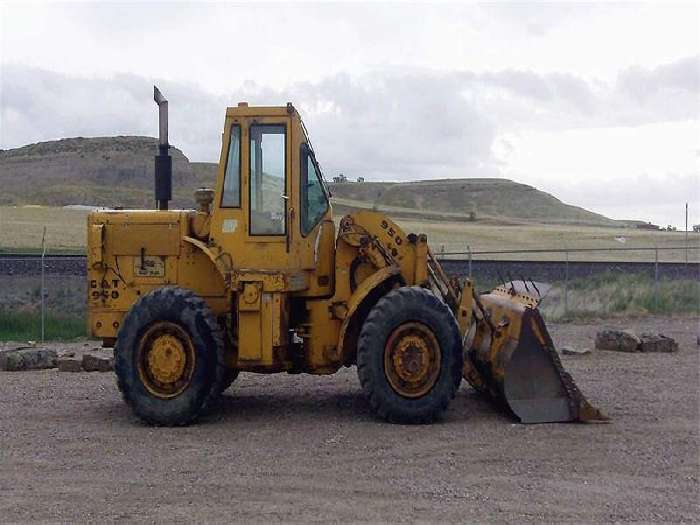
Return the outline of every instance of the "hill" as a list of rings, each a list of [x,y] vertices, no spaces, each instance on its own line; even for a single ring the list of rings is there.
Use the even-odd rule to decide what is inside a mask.
[[[581,208],[563,203],[555,197],[531,186],[504,179],[475,178],[471,179],[449,179],[394,183],[352,182],[329,184],[337,207],[371,207],[401,216],[418,218],[422,216],[434,220],[440,218],[451,220],[471,220],[506,223],[534,222],[564,224],[575,224],[619,226],[619,222]]]
[[[40,204],[54,206],[73,204],[83,204],[104,206],[153,207],[154,156],[157,151],[157,139],[149,137],[127,136],[92,138],[72,138],[34,144],[14,149],[0,151],[0,183],[4,189],[0,196],[0,204]],[[170,148],[173,159],[173,205],[191,207],[193,203],[193,191],[199,186],[211,183],[215,177],[216,166],[208,163],[191,163],[178,148]]]
[[[52,206],[75,204],[148,208],[153,207],[153,157],[157,150],[157,140],[151,137],[119,136],[91,138],[71,138],[34,144],[7,150],[0,150],[0,183],[4,189],[0,196],[0,205],[16,205],[37,204]],[[578,207],[565,204],[553,196],[526,185],[503,179],[449,179],[398,183],[384,182],[344,183],[330,184],[334,205],[338,213],[360,208],[375,208],[405,218],[431,220],[477,221],[498,224],[516,224],[532,222],[613,226],[621,223]],[[181,150],[173,147],[173,207],[193,207],[193,191],[202,186],[212,186],[216,176],[217,164],[190,162]]]

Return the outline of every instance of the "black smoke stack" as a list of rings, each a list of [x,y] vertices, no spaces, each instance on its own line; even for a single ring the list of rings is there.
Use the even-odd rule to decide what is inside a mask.
[[[154,85],[154,100],[157,104],[159,109],[159,134],[158,155],[155,156],[155,196],[158,210],[168,210],[168,203],[172,198],[172,159],[169,154],[168,133],[168,102],[163,96],[158,88]]]

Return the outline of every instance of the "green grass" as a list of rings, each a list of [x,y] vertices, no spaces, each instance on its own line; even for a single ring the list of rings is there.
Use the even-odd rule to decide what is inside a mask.
[[[41,319],[40,314],[33,312],[18,312],[0,311],[0,341],[25,341],[32,340],[37,341],[41,339]],[[45,340],[72,340],[86,336],[86,323],[84,318],[79,316],[59,316],[51,314],[46,316],[45,331]]]

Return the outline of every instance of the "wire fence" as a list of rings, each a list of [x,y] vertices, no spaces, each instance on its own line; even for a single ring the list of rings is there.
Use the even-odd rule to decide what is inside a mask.
[[[486,291],[501,283],[511,281],[534,281],[547,292],[541,308],[546,315],[553,319],[579,314],[603,315],[626,311],[653,312],[700,312],[700,246],[540,249],[438,251],[437,255],[448,274],[472,278],[480,291]],[[18,316],[26,318],[33,339],[53,338],[72,325],[83,330],[86,308],[85,257],[49,254],[44,246],[38,255],[30,256],[3,254],[0,258],[0,325]],[[638,253],[627,260],[597,260],[595,254],[608,252]],[[677,252],[673,258],[676,262],[666,261],[668,252],[688,251],[688,262],[678,262]],[[2,330],[8,326],[0,326],[0,338],[5,337]]]
[[[472,278],[483,291],[496,285],[512,281],[547,283],[548,294],[541,308],[555,318],[567,317],[571,314],[603,315],[618,312],[696,312],[700,310],[700,246],[678,246],[533,249],[441,251],[436,255],[449,274]],[[635,253],[627,261],[609,257],[610,253]],[[685,257],[679,258],[679,251]]]

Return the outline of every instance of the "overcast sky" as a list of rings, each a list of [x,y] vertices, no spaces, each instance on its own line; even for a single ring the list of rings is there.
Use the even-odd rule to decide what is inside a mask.
[[[0,3],[0,148],[65,137],[129,134],[156,135],[157,119],[151,85],[157,83],[170,101],[170,138],[191,160],[218,161],[224,108],[245,99],[252,104],[283,104],[291,100],[304,117],[327,178],[341,172],[374,180],[408,180],[451,177],[504,177],[536,186],[566,201],[617,218],[635,218],[682,226],[684,202],[691,202],[691,222],[700,222],[700,4],[353,4],[59,3]]]

